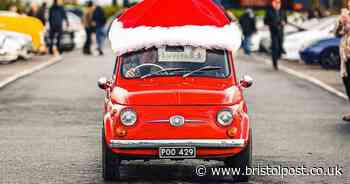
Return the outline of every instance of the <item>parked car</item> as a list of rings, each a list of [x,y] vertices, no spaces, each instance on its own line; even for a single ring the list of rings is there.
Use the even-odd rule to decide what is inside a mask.
[[[271,53],[271,38],[269,30],[265,35],[266,36],[261,37],[259,48],[258,50],[262,52],[269,53]],[[305,29],[304,28],[292,25],[287,25],[284,31],[284,36],[288,36],[295,33],[303,31],[305,31]]]
[[[23,59],[27,59],[26,60],[32,57],[34,51],[33,46],[32,38],[28,35],[11,31],[1,30],[0,28],[0,34],[4,35],[8,38],[12,39],[12,40],[16,41],[20,48],[19,53],[19,58]]]
[[[251,51],[258,51],[259,49],[260,43],[263,38],[268,37],[270,36],[269,32],[268,27],[264,25],[263,17],[256,17],[256,26],[258,31],[252,35],[251,40],[251,45],[250,47]]]
[[[70,12],[76,15],[81,18],[83,18],[84,13],[80,8],[70,7],[65,7],[65,10],[68,12]]]
[[[45,41],[44,43],[45,28],[41,21],[40,20],[36,18],[23,15],[19,15],[11,12],[2,11],[0,15],[0,29],[3,30],[11,31],[20,33],[28,35],[32,38],[33,46],[33,50],[36,52],[41,52],[45,50]]]
[[[339,50],[340,38],[334,37],[335,38],[324,39],[316,42],[300,50],[300,56],[303,61],[308,64],[319,63],[320,63],[323,68],[328,69],[339,69],[340,67],[340,59]]]
[[[86,39],[86,34],[84,26],[82,23],[82,19],[74,13],[68,11],[67,14],[68,20],[70,24],[69,28],[66,28],[68,31],[73,33],[74,35],[73,41],[74,43],[75,48],[82,48]]]
[[[286,37],[293,34],[303,32],[313,28],[314,27],[319,23],[319,20],[317,19],[311,19],[298,24],[288,23],[285,27],[284,32],[284,36]],[[259,50],[263,52],[270,53],[271,53],[271,38],[269,33],[268,31],[268,36],[263,37],[261,38]]]
[[[7,64],[14,61],[18,59],[20,50],[20,47],[16,40],[10,38],[5,35],[0,33],[0,64]]]
[[[257,17],[257,27],[258,31],[254,34],[253,34],[251,43],[251,50],[254,51],[263,51],[268,52],[269,49],[271,44],[270,43],[270,32],[268,28],[264,23],[263,21],[263,17]],[[300,14],[296,13],[292,14],[294,15],[288,16],[288,22],[291,24],[286,25],[284,30],[285,34],[289,34],[304,30],[303,26],[306,25],[304,20]],[[262,42],[268,43],[267,47],[263,47],[265,46],[264,44],[262,48]]]
[[[259,51],[261,50],[260,47],[262,40],[267,39],[271,38],[270,37],[270,33],[268,27],[265,26],[265,27],[259,29],[256,33],[252,35],[251,40],[251,48],[250,46],[251,51]]]
[[[83,24],[82,26],[82,21],[80,17],[73,13],[69,11],[67,11],[67,16],[69,24],[69,28],[64,24],[62,37],[61,38],[61,43],[60,43],[62,51],[71,51],[75,48],[82,48],[85,40],[86,38],[86,34]],[[45,37],[47,43],[49,43],[49,33],[47,33]],[[46,25],[46,26],[48,30],[50,29],[49,24]]]
[[[300,59],[299,50],[306,46],[304,45],[309,45],[309,44],[322,39],[325,39],[334,37],[334,31],[336,23],[337,17],[338,16],[333,16],[329,17],[320,19],[318,23],[310,29],[308,30],[289,35],[285,37],[284,48],[286,52],[283,56],[284,59],[293,60],[298,60]]]

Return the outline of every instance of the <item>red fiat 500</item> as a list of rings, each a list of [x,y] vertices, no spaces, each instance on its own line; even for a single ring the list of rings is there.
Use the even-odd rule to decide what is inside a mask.
[[[119,180],[119,167],[122,160],[172,159],[176,160],[189,159],[223,160],[228,167],[240,168],[244,171],[246,166],[250,166],[252,141],[246,102],[243,97],[242,90],[251,86],[253,82],[249,76],[245,76],[238,83],[232,53],[225,50],[212,50],[187,46],[165,46],[158,48],[154,47],[124,54],[117,58],[112,81],[101,77],[98,82],[99,87],[106,91],[102,136],[103,174],[105,180]],[[249,177],[242,175],[234,177],[241,181],[247,181]]]

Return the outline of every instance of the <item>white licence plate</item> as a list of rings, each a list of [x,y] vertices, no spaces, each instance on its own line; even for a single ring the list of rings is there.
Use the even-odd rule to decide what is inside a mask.
[[[196,148],[194,147],[160,147],[159,150],[159,157],[164,159],[179,158],[196,158]]]

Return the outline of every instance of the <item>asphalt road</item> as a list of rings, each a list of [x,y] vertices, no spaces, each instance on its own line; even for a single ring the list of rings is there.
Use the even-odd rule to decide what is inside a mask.
[[[114,57],[110,55],[103,57],[88,57],[82,56],[78,53],[71,53],[64,56],[64,61],[51,67],[20,80],[0,90],[0,183],[103,183],[101,175],[100,131],[101,125],[101,112],[104,93],[97,88],[96,83],[99,76],[111,76]],[[350,183],[350,124],[341,121],[341,115],[350,110],[350,104],[308,83],[281,72],[276,72],[262,62],[239,56],[237,61],[240,74],[250,74],[256,81],[255,85],[247,91],[246,95],[248,100],[254,136],[253,141],[253,166],[267,166],[298,167],[303,165],[309,168],[314,167],[330,167],[338,165],[342,168],[343,176],[325,176],[320,177],[312,176],[285,176],[282,180],[281,176],[252,176],[252,183],[303,183],[308,184],[317,183]],[[232,178],[210,176],[200,177],[196,176],[194,170],[197,165],[204,164],[211,167],[223,165],[219,162],[185,161],[178,162],[164,160],[158,161],[145,162],[140,161],[126,162],[122,168],[122,178],[124,183],[230,183]]]

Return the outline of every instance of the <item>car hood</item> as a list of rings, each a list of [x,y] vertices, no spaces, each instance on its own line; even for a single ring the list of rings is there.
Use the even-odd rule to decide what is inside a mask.
[[[320,32],[312,30],[313,31],[306,31],[298,33],[293,34],[286,37],[284,44],[284,48],[286,52],[286,53],[283,57],[283,58],[295,60],[299,59],[299,51],[305,48],[322,39],[333,37],[333,35],[327,32]]]
[[[310,31],[305,31],[299,32],[292,34],[291,34],[286,37],[286,41],[288,44],[292,44],[296,42],[302,42],[306,39],[311,38],[322,38],[326,35],[329,35],[329,33],[320,31],[308,30]]]
[[[219,84],[208,86],[204,85],[200,86],[196,85],[195,89],[192,85],[180,84],[165,85],[160,86],[155,84],[156,85],[135,86],[128,86],[127,88],[117,87],[114,88],[111,95],[114,103],[125,105],[155,106],[174,105],[228,105],[233,104],[241,100],[241,93],[239,89],[235,86],[228,86],[224,84]]]

